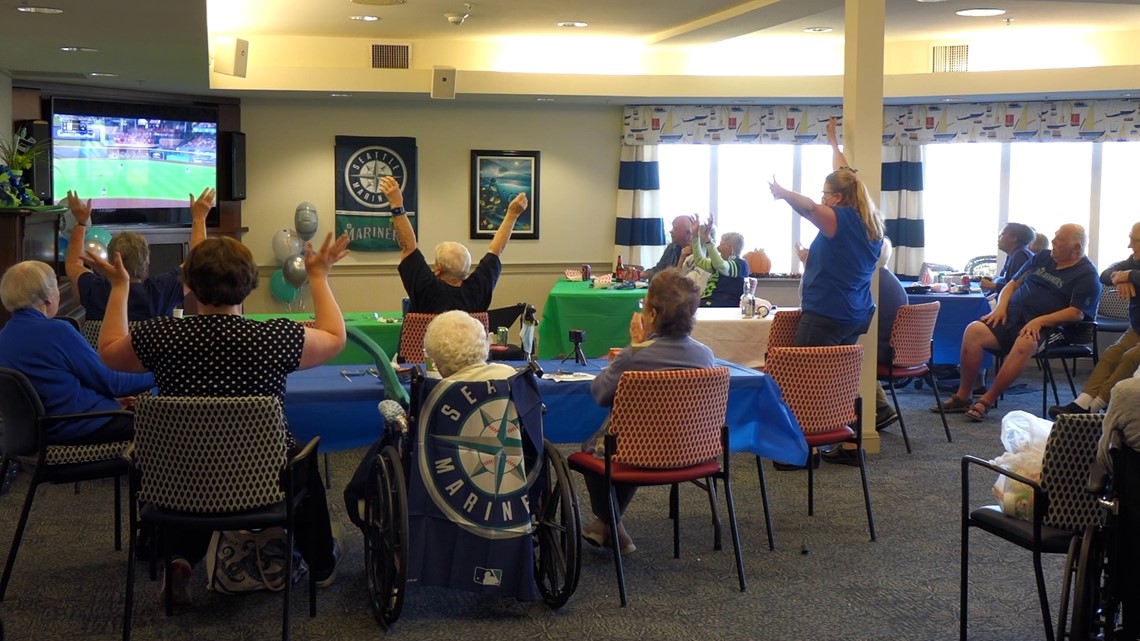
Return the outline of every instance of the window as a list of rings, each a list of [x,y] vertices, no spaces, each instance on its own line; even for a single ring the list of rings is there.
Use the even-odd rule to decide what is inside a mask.
[[[1128,238],[1132,225],[1140,221],[1140,214],[1135,205],[1135,181],[1136,168],[1140,166],[1140,142],[1105,142],[1102,147],[1102,168],[1100,180],[1100,204],[1098,256],[1097,265],[1101,270],[1129,256]]]
[[[1081,224],[1088,231],[1090,218],[1091,166],[1093,143],[1066,142],[1050,143],[1028,142],[1010,142],[1009,219],[1014,222],[1025,222],[1051,239],[1061,225],[1069,223]]]
[[[734,231],[743,234],[746,252],[756,248],[763,248],[771,260],[775,272],[790,271],[792,255],[791,236],[793,218],[797,217],[785,203],[772,200],[767,184],[774,175],[781,184],[792,185],[790,169],[793,165],[793,145],[774,144],[762,145],[719,145],[717,159],[718,174],[717,189],[718,200],[717,219],[718,233]]]
[[[1001,171],[1001,144],[980,143],[976,144],[943,144],[927,145],[924,151],[923,211],[925,244],[925,262],[944,264],[958,269],[975,256],[997,254],[996,240],[1005,221],[999,219]]]

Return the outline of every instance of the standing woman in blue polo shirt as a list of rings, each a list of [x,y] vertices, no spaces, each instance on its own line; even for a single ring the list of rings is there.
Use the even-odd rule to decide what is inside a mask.
[[[884,223],[865,185],[851,167],[838,147],[835,118],[831,118],[826,129],[833,152],[834,171],[825,179],[821,203],[782,187],[773,180],[769,185],[774,198],[786,201],[794,210],[818,228],[819,232],[810,247],[810,259],[805,266],[801,305],[803,313],[795,337],[795,346],[853,345],[869,328],[874,311],[870,282],[875,272],[884,234]]]

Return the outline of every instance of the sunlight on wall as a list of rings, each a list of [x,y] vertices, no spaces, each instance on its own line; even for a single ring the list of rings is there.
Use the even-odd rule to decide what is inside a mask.
[[[504,72],[631,75],[646,73],[643,58],[646,49],[640,44],[628,39],[604,38],[576,38],[560,40],[546,37],[499,38],[499,51],[491,57],[489,71]]]
[[[1026,30],[1017,33],[975,37],[969,41],[969,71],[1007,71],[1037,69],[1091,67],[1107,64],[1095,34],[1077,34],[1067,30]],[[1044,42],[1063,44],[1063,46],[1041,46]]]
[[[776,76],[803,75],[841,75],[844,70],[844,42],[842,36],[828,37],[813,36],[809,38],[797,37],[770,37],[743,36],[707,46],[690,48],[687,63],[677,73],[700,75],[753,75]]]

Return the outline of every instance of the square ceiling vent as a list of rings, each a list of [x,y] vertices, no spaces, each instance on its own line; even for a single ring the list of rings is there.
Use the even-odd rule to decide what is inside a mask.
[[[964,72],[968,71],[968,64],[969,58],[968,45],[947,45],[945,46],[934,46],[932,49],[932,72],[936,73],[947,72]]]
[[[371,47],[371,69],[410,69],[410,63],[411,43],[373,43]]]

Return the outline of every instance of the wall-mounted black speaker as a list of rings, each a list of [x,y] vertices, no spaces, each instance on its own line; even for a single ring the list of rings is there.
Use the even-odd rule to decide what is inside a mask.
[[[219,188],[221,192],[221,198],[225,200],[239,201],[246,199],[246,143],[245,134],[241,132],[222,132],[219,138],[219,159],[224,170],[219,172]]]
[[[52,155],[50,147],[36,159],[31,170],[25,173],[25,181],[45,204],[53,204],[51,175]],[[51,140],[51,127],[49,122],[41,120],[26,120],[15,123],[15,132],[24,129],[26,138],[36,141]]]

